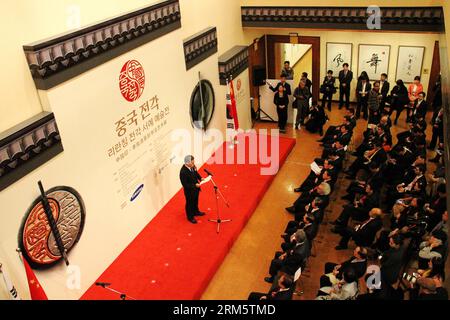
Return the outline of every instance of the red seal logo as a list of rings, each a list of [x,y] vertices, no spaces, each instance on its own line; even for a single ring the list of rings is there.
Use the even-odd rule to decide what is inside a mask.
[[[145,86],[145,74],[144,70],[142,66],[138,61],[134,60],[130,60],[124,64],[121,71],[119,81],[120,90],[123,97],[129,102],[133,102],[140,98],[144,90]]]
[[[242,84],[241,79],[238,79],[237,82],[237,91],[240,91]]]

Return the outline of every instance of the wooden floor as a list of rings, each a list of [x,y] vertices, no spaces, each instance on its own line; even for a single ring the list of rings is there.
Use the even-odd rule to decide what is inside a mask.
[[[285,136],[292,137],[297,140],[296,146],[279,172],[253,215],[235,243],[202,296],[202,300],[245,300],[251,291],[267,292],[271,286],[262,280],[268,275],[268,268],[275,251],[280,250],[281,236],[287,223],[293,217],[284,210],[297,199],[298,194],[293,191],[306,178],[310,171],[310,163],[323,152],[317,141],[320,135],[310,133],[306,130],[296,131],[290,126]],[[325,262],[329,261],[340,262],[349,258],[354,247],[351,241],[348,250],[338,251],[334,249],[339,240],[339,236],[330,232],[330,225],[321,225],[318,237],[320,243],[316,244],[317,256],[310,259],[310,277],[302,277],[302,285],[304,293],[293,298],[302,300],[315,298],[319,285],[319,279],[322,274]],[[333,220],[341,213],[344,202],[340,197],[350,181],[343,179],[338,179],[332,199],[337,199],[330,203],[328,218]],[[325,127],[342,123],[344,112],[333,105],[333,111],[329,114],[330,120]],[[354,142],[357,146],[361,140],[362,133],[367,126],[367,122],[359,119],[354,134]],[[398,125],[391,129],[393,136],[406,129],[403,112]],[[255,129],[268,128],[276,128],[276,124],[263,122],[255,125]],[[450,289],[450,282],[447,277],[446,285]],[[429,165],[429,171],[434,170],[434,165]],[[431,139],[431,132],[427,132],[427,138]],[[448,275],[450,275],[449,263],[447,263]],[[434,156],[432,151],[429,156]]]

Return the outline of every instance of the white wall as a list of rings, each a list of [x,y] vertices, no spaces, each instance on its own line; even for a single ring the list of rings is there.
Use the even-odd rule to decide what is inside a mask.
[[[21,221],[29,205],[38,196],[37,181],[41,179],[47,188],[62,185],[72,186],[81,194],[86,206],[86,225],[79,243],[68,256],[71,264],[80,266],[82,274],[81,290],[68,290],[66,286],[66,268],[62,265],[36,273],[50,299],[78,299],[85,291],[156,214],[181,186],[178,182],[179,164],[173,164],[160,176],[155,179],[153,168],[143,165],[137,168],[145,188],[139,199],[121,210],[122,197],[117,194],[117,184],[114,180],[114,174],[124,163],[118,163],[107,155],[108,148],[118,140],[115,130],[115,122],[150,98],[157,94],[162,106],[169,106],[171,111],[167,132],[176,129],[186,129],[193,132],[189,117],[188,105],[200,71],[203,78],[209,79],[214,86],[216,98],[216,111],[210,126],[225,131],[225,87],[219,85],[218,72],[218,55],[236,45],[244,45],[240,20],[240,11],[237,1],[222,2],[197,0],[181,0],[182,28],[104,64],[50,90],[43,94],[56,118],[64,147],[64,152],[0,193],[0,261],[8,271],[22,298],[28,298],[28,289],[23,267],[16,254],[17,238]],[[10,108],[0,111],[10,113],[1,125],[6,126],[41,110],[21,49],[22,44],[65,31],[64,20],[61,15],[69,1],[47,1],[38,2],[22,0],[10,11],[23,21],[27,21],[34,30],[31,34],[25,35],[28,29],[19,25],[16,31],[0,20],[3,29],[7,29],[21,39],[13,43],[14,51],[10,68],[23,71],[21,78],[14,80],[12,86],[17,87],[17,94],[29,94],[34,96],[34,109],[29,112],[24,108]],[[181,40],[209,26],[217,26],[219,47],[219,52],[186,72]],[[125,61],[136,58],[143,65],[146,73],[146,86],[142,97],[133,103],[126,102],[120,94],[118,84],[119,73]],[[96,1],[74,0],[69,2],[79,4],[82,9],[83,24],[124,12],[127,7],[138,7],[149,3],[145,1]],[[247,70],[235,80],[241,79],[242,87],[238,93],[238,111],[241,128],[251,127],[248,72]],[[147,161],[153,156],[146,152],[147,143],[129,156],[130,162],[142,153]],[[7,298],[4,288],[0,284],[0,298]],[[51,19],[54,14],[53,22],[41,25],[37,21]],[[30,105],[24,99],[22,105]]]

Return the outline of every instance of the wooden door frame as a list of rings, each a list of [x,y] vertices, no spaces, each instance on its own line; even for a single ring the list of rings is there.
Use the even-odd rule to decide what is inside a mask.
[[[304,36],[298,36],[298,44],[310,44],[312,47],[312,71],[311,80],[313,83],[313,90],[312,95],[314,104],[319,101],[319,90],[321,82],[320,75],[320,37]],[[267,44],[266,42],[267,50],[267,62],[268,66],[267,75],[268,78],[273,78],[277,79],[280,75],[275,75],[275,43],[291,43],[291,36],[287,35],[267,35]]]
[[[430,109],[432,108],[432,104],[434,100],[435,96],[435,91],[434,93],[433,88],[437,80],[441,70],[440,65],[440,52],[439,41],[435,41],[432,64],[431,66],[430,73],[428,88],[427,97],[426,99]]]

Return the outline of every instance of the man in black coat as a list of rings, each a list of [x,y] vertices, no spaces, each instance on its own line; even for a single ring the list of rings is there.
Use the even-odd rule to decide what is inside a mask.
[[[389,238],[389,243],[390,249],[383,253],[380,260],[381,266],[381,280],[386,282],[387,284],[392,285],[397,282],[403,263],[404,253],[403,240],[401,235],[396,234]]]
[[[356,245],[361,246],[368,247],[372,245],[374,241],[376,234],[382,227],[382,222],[381,217],[382,213],[381,209],[377,208],[373,208],[369,214],[369,219],[358,225],[353,229],[348,227],[344,228],[339,228],[338,232],[342,237],[340,241],[338,246],[335,247],[336,250],[343,250],[347,249],[349,239],[352,239],[355,241]]]
[[[388,76],[386,73],[382,73],[381,75],[380,84],[380,92],[382,96],[381,104],[380,109],[383,110],[385,106],[386,101],[389,94],[390,84],[387,80]]]
[[[350,219],[351,218],[358,221],[363,221],[367,219],[369,215],[370,210],[379,206],[379,196],[377,190],[374,190],[372,184],[366,184],[365,189],[365,194],[361,196],[358,200],[354,200],[353,204],[348,204],[344,206],[344,209],[340,215],[334,223],[337,226],[346,227]]]
[[[280,77],[280,81],[274,88],[271,84],[267,84],[269,85],[269,89],[273,91],[274,92],[279,92],[279,88],[281,85],[284,89],[284,93],[288,96],[292,94],[290,85],[286,82],[286,76],[285,74],[281,74]]]
[[[183,186],[185,198],[186,198],[186,204],[185,208],[188,221],[194,224],[198,223],[197,222],[194,216],[201,216],[206,215],[198,209],[198,204],[200,188],[200,183],[203,179],[197,171],[194,161],[194,157],[191,155],[187,155],[184,160],[184,164],[180,171],[180,180]]]
[[[368,252],[366,248],[357,246],[354,250],[352,257],[344,262],[340,264],[329,262],[325,263],[325,268],[324,275],[321,276],[320,281],[320,288],[328,286],[332,286],[331,278],[342,279],[342,276],[348,268],[353,268],[358,279],[364,276],[366,272],[367,268],[367,256]]]
[[[353,77],[353,72],[349,70],[349,64],[344,62],[343,66],[343,70],[341,70],[339,74],[340,90],[339,105],[339,109],[343,108],[344,102],[344,96],[345,98],[345,104],[347,109],[349,108],[350,104],[350,87]]]
[[[420,92],[418,96],[418,100],[417,98],[414,104],[413,117],[414,118],[425,118],[426,114],[428,110],[428,104],[426,100],[425,99],[426,95],[424,92]]]
[[[279,270],[292,276],[294,276],[296,271],[306,263],[306,259],[310,256],[310,244],[307,238],[306,233],[302,230],[298,230],[295,235],[295,244],[294,248],[284,253],[280,252],[276,252],[275,256],[271,263],[269,270],[270,277],[266,277],[264,280],[269,283],[272,283]]]
[[[263,300],[292,300],[293,291],[295,284],[292,277],[287,275],[281,275],[278,280],[277,285],[270,289],[270,290],[267,294],[255,292],[250,293],[248,300],[254,301]]]

